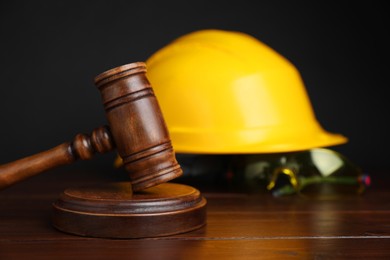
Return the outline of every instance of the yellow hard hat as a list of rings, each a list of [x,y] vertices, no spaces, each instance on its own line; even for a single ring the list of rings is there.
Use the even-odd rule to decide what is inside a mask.
[[[296,151],[345,143],[348,139],[341,135],[330,133],[324,130],[316,119],[299,72],[289,61],[268,46],[251,36],[240,32],[217,30],[199,30],[178,38],[155,53],[147,61],[147,76],[153,87],[167,125],[175,151],[179,153],[206,153],[210,154],[243,153],[270,153]]]

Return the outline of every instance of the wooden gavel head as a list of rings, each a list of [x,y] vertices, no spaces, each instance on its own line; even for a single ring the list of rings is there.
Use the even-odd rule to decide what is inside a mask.
[[[78,134],[72,142],[67,142],[49,150],[0,166],[0,190],[13,184],[44,171],[60,165],[71,163],[78,159],[86,160],[91,158],[95,152],[104,153],[112,150],[116,145],[118,153],[123,159],[125,169],[128,171],[133,191],[137,191],[163,183],[180,176],[182,172],[181,166],[177,163],[168,132],[160,107],[149,82],[146,77],[146,65],[142,62],[136,62],[114,68],[99,75],[95,78],[95,83],[101,94],[109,126],[100,127],[94,130],[91,135],[83,134]]]
[[[135,62],[111,69],[102,73],[95,78],[95,83],[100,91],[107,117],[110,131],[118,153],[123,160],[124,166],[130,177],[133,191],[138,191],[165,182],[182,175],[182,169],[176,160],[166,124],[150,83],[145,75],[146,71],[146,65],[142,62]]]

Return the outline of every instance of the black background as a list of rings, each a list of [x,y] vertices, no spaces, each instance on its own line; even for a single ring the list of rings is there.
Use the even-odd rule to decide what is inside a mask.
[[[48,149],[71,139],[79,132],[88,133],[96,127],[106,123],[104,112],[99,93],[93,83],[93,78],[105,70],[134,61],[144,61],[153,53],[177,37],[196,30],[209,28],[240,31],[252,35],[268,45],[288,59],[297,67],[301,74],[318,120],[326,130],[343,134],[349,138],[349,143],[333,148],[341,152],[365,170],[383,174],[389,166],[389,129],[388,123],[389,51],[388,9],[377,1],[348,4],[335,1],[235,1],[231,4],[227,1],[191,1],[0,1],[0,163],[4,163]],[[78,162],[78,167],[111,167],[114,152],[89,162]]]

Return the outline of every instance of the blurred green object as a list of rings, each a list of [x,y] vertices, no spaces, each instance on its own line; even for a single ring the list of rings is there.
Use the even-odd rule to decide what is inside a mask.
[[[340,153],[329,149],[321,148],[317,148],[305,151],[280,154],[256,155],[246,155],[242,162],[235,167],[233,171],[238,178],[245,182],[248,187],[254,188],[258,182],[266,182],[266,189],[271,191],[273,195],[277,197],[282,195],[297,194],[309,196],[337,196],[343,194],[361,194],[370,185],[371,181],[370,176],[363,173],[361,169]]]

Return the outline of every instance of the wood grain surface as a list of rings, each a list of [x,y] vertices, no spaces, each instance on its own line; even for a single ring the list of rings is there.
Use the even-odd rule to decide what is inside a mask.
[[[226,190],[222,192],[209,186],[197,187],[208,201],[206,226],[193,232],[159,238],[137,239],[109,239],[89,238],[67,234],[56,230],[51,223],[52,204],[63,190],[77,183],[104,182],[112,179],[98,172],[78,172],[70,168],[61,170],[54,170],[0,192],[0,259],[113,259],[117,257],[128,259],[390,259],[390,192],[385,181],[377,182],[363,195],[324,200],[305,198],[295,196],[275,198],[265,192],[251,194]]]

